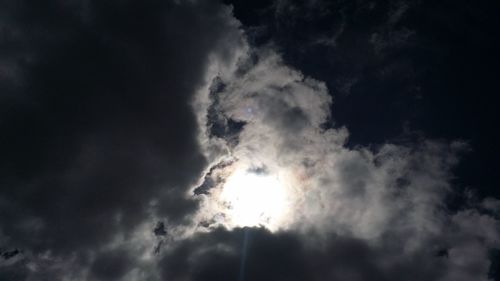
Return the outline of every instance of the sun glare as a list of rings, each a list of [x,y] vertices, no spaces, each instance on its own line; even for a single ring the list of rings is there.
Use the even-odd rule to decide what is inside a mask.
[[[241,170],[237,171],[228,178],[224,186],[221,194],[221,198],[228,208],[227,214],[231,224],[235,226],[242,227],[264,226],[270,229],[275,228],[282,218],[286,209],[287,199],[286,188],[279,180],[277,176],[263,174]]]

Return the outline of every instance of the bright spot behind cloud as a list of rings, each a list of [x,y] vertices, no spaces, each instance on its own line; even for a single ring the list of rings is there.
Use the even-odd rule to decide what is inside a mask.
[[[229,224],[238,227],[244,227],[263,226],[272,230],[278,226],[283,217],[286,212],[287,206],[287,193],[285,185],[279,180],[278,176],[263,174],[242,170],[237,170],[229,177],[223,187],[220,198],[227,207],[226,213]]]

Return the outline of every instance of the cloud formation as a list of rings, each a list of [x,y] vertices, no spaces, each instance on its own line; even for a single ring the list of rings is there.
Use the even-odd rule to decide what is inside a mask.
[[[394,280],[412,276],[421,276],[416,280],[487,280],[490,267],[490,250],[499,246],[499,222],[474,205],[452,213],[446,203],[453,194],[452,168],[457,164],[460,152],[468,148],[465,143],[422,139],[418,142],[398,145],[388,143],[376,148],[359,147],[351,149],[344,146],[348,135],[346,128],[326,128],[331,100],[324,83],[304,76],[300,72],[285,65],[279,55],[271,50],[254,49],[248,56],[240,59],[239,69],[226,80],[218,78],[213,81],[218,85],[211,93],[217,115],[207,126],[223,126],[219,124],[241,123],[236,142],[231,133],[229,138],[211,135],[217,144],[223,138],[227,147],[216,151],[230,151],[227,155],[237,163],[244,163],[244,167],[259,167],[267,174],[279,174],[290,187],[291,207],[287,211],[286,220],[276,224],[262,224],[273,231],[294,233],[304,245],[335,245],[337,237],[348,237],[360,242],[373,259],[383,261],[384,265],[375,262],[369,266],[380,274],[380,280]],[[215,207],[210,202],[218,200],[218,189],[224,189],[224,180],[218,184],[213,170],[208,176],[213,190],[201,195],[208,203],[201,213],[211,216],[222,214],[223,219],[213,220],[213,226],[224,225],[231,230],[232,226],[224,210],[225,205]],[[352,270],[361,275],[333,273],[333,280],[368,280],[367,269],[361,266]],[[213,168],[231,171],[236,164]],[[418,273],[409,268],[419,265]],[[469,226],[477,221],[475,229]],[[210,213],[210,208],[215,209],[215,213]]]
[[[238,45],[232,39],[239,39],[238,22],[232,18],[230,9],[212,1],[178,3],[174,1],[116,1],[103,3],[99,1],[54,1],[36,4],[26,1],[2,2],[1,43],[2,92],[0,106],[1,121],[0,160],[0,247],[6,251],[20,249],[25,258],[15,264],[20,275],[11,275],[11,269],[1,268],[2,280],[22,280],[24,275],[28,280],[79,278],[118,280],[137,266],[141,246],[127,244],[139,229],[149,232],[155,217],[180,222],[196,208],[196,202],[185,197],[188,188],[195,182],[207,163],[197,142],[198,127],[190,105],[192,96],[205,82],[205,76],[211,60],[224,61],[233,51],[225,46]]]
[[[491,250],[499,247],[498,200],[491,198],[450,211],[446,202],[453,193],[453,169],[467,145],[461,142],[424,139],[414,143],[349,148],[345,145],[349,136],[348,129],[330,127],[332,95],[325,83],[305,75],[285,63],[273,46],[257,47],[249,44],[230,8],[215,1],[120,1],[103,3],[96,1],[53,1],[51,5],[3,4],[0,41],[4,55],[0,59],[1,104],[0,175],[0,280],[262,280],[488,280]],[[219,197],[229,176],[243,167],[256,174],[277,175],[287,188],[289,206],[281,219],[260,227],[242,228],[229,222],[227,205]]]

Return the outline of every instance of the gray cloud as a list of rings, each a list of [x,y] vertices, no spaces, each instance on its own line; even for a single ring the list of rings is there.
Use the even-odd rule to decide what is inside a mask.
[[[271,47],[259,48],[249,45],[230,9],[216,2],[165,2],[161,1],[101,3],[71,1],[36,7],[21,2],[20,6],[3,4],[8,17],[1,22],[2,48],[11,51],[10,60],[0,59],[0,81],[7,94],[2,96],[0,127],[5,136],[0,140],[0,187],[0,254],[0,280],[221,280],[242,278],[246,280],[487,280],[491,264],[489,258],[491,249],[499,247],[498,200],[490,198],[454,211],[447,209],[446,200],[453,194],[452,171],[467,144],[424,139],[414,143],[349,148],[345,145],[349,135],[347,128],[330,128],[332,98],[325,83],[307,76],[286,64],[279,53]],[[255,174],[281,174],[291,190],[291,204],[284,217],[269,228],[238,228],[226,222],[217,194],[238,163],[245,163]],[[390,17],[396,22],[407,9],[399,7]]]
[[[363,280],[397,280],[404,279],[427,280],[444,280],[447,271],[446,258],[442,256],[434,255],[425,250],[406,255],[398,255],[394,252],[396,245],[392,248],[386,247],[372,247],[363,240],[345,236],[331,235],[325,243],[318,247],[312,247],[304,242],[304,238],[292,233],[271,233],[263,229],[236,229],[232,231],[217,229],[209,233],[199,234],[184,242],[179,244],[161,260],[164,280],[206,280],[237,279],[243,269],[246,280],[329,280],[340,281]],[[240,262],[244,258],[245,264],[244,269]]]
[[[146,245],[129,245],[125,242],[143,234],[136,229],[147,230],[147,241],[156,216],[172,221],[181,221],[196,208],[196,202],[185,197],[186,193],[207,164],[197,141],[197,124],[190,103],[195,92],[205,84],[205,75],[212,59],[223,62],[232,55],[228,46],[237,45],[240,34],[237,21],[232,18],[230,9],[214,1],[191,1],[179,3],[175,1],[117,1],[102,3],[98,1],[54,1],[36,4],[24,1],[13,3],[2,2],[1,42],[2,56],[0,63],[2,92],[0,110],[0,128],[2,132],[0,143],[0,214],[0,246],[7,249],[22,249],[24,258],[12,267],[0,267],[7,280],[20,280],[18,273],[30,280],[61,280],[70,276],[77,279],[93,278],[123,280],[135,268],[141,268],[139,255],[148,250]]]

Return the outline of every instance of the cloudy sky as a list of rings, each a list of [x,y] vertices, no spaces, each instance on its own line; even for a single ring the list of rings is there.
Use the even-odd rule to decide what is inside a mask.
[[[81,0],[19,1],[0,0],[0,281],[75,280],[213,281],[320,280],[343,281],[465,281],[500,280],[500,181],[498,177],[499,139],[495,124],[500,121],[495,100],[498,91],[500,6],[494,1],[376,1],[276,0],[272,1],[162,0]]]

